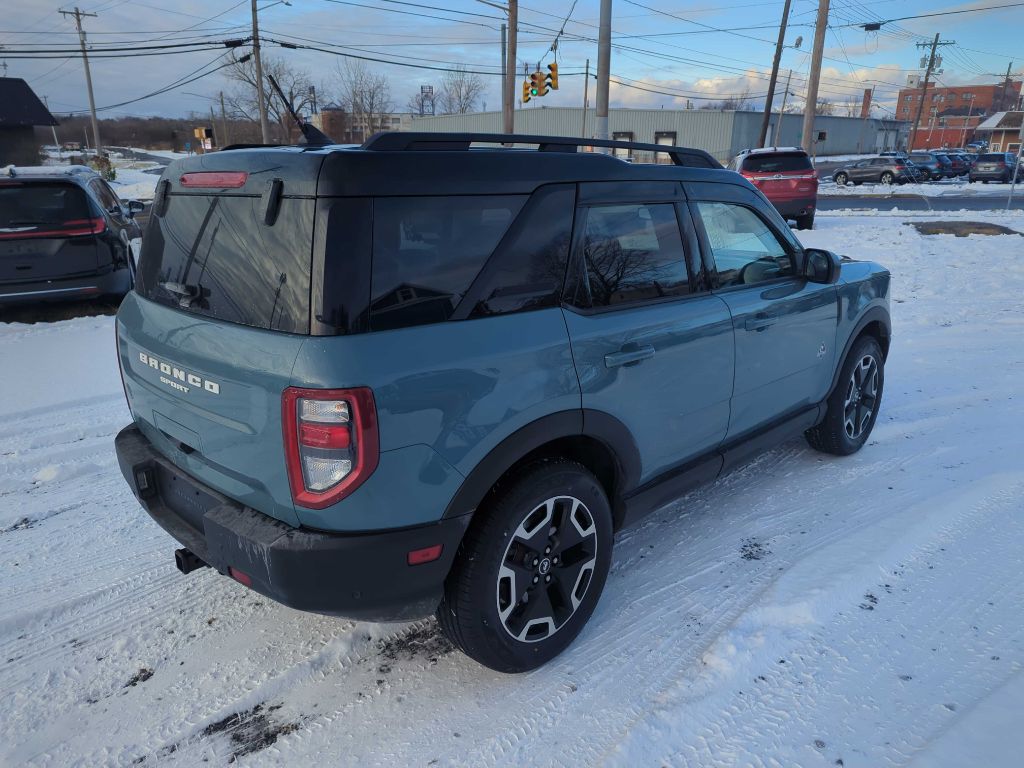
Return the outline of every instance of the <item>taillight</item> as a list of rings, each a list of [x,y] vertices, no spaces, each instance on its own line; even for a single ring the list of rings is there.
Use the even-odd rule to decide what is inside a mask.
[[[292,497],[297,505],[313,509],[321,509],[336,503],[347,496],[366,480],[376,468],[379,456],[379,444],[375,404],[372,391],[365,387],[336,390],[308,389],[288,387],[282,395],[282,418],[286,461]]]
[[[106,230],[106,220],[102,217],[71,220],[57,224],[51,225],[44,229],[31,229],[27,228],[19,230],[14,226],[15,231],[9,232],[0,232],[0,239],[51,238],[58,238],[82,236],[101,234]]]
[[[240,188],[246,184],[248,172],[203,171],[185,173],[180,178],[180,185],[185,188]]]

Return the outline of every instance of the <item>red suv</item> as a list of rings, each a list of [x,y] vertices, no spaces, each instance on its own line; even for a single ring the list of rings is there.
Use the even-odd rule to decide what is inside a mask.
[[[815,214],[818,185],[818,178],[808,154],[799,147],[785,148],[771,147],[743,151],[731,163],[730,168],[740,173],[764,194],[785,219],[795,219],[798,229],[812,229]]]

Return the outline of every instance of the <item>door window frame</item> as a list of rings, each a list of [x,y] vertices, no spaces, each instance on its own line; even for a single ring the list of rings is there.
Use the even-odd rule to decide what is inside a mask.
[[[659,193],[643,197],[629,196],[629,200],[603,199],[587,202],[577,202],[565,282],[562,291],[562,307],[578,314],[587,315],[630,310],[673,302],[684,301],[710,293],[710,281],[702,258],[696,229],[685,201],[678,195],[669,197]],[[683,251],[683,264],[687,274],[688,291],[676,296],[659,297],[604,306],[594,306],[590,303],[588,275],[584,249],[584,235],[590,208],[620,206],[624,205],[672,205]]]
[[[787,282],[805,280],[803,276],[803,250],[794,246],[790,238],[782,237],[777,227],[754,206],[742,201],[734,200],[692,199],[687,203],[700,246],[704,268],[708,277],[712,292],[718,293],[780,285]],[[793,263],[793,274],[786,275],[756,283],[730,286],[721,285],[713,251],[697,205],[702,202],[707,203],[716,203],[744,208],[757,217],[774,236]]]

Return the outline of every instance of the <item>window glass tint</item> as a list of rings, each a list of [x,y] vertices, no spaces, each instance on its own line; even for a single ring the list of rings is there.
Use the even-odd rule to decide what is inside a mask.
[[[914,154],[910,155],[911,162],[920,163],[925,163],[932,162],[933,158],[929,155],[925,154]]]
[[[1006,155],[1003,153],[988,153],[981,155],[978,159],[979,161],[988,162],[995,162],[1006,161]]]
[[[747,157],[743,164],[743,169],[748,172],[761,173],[789,172],[811,170],[812,166],[810,159],[806,154],[769,154],[763,155],[759,154]]]
[[[185,195],[171,195],[164,216],[152,216],[143,241],[136,290],[144,297],[185,311],[245,325],[297,333],[308,333],[311,258],[314,200],[283,198],[275,225],[265,225],[260,197]]]
[[[89,218],[91,214],[85,192],[74,184],[54,183],[12,183],[0,182],[0,229],[16,229],[60,225]]]
[[[118,199],[107,185],[97,178],[90,182],[90,188],[91,188],[105,211],[120,211],[120,204]]]
[[[574,185],[558,185],[538,190],[530,200],[473,289],[473,294],[478,299],[470,317],[480,317],[557,306],[565,274],[575,203]]]
[[[526,196],[454,196],[440,197],[380,198],[374,201],[370,323],[371,330],[382,330],[443,321],[448,319],[526,201]]]
[[[721,286],[748,285],[792,274],[792,260],[783,246],[762,219],[750,209],[733,204],[713,202],[698,202],[697,206],[713,257]]]
[[[671,204],[633,204],[610,206],[596,206],[588,209],[583,240],[583,247],[591,304],[595,306],[607,306],[680,295],[688,293],[688,280],[683,247],[674,208]]]

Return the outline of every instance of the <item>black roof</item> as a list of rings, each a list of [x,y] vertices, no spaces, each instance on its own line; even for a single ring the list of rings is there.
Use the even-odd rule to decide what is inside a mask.
[[[0,78],[0,127],[48,126],[59,125],[57,121],[32,90],[24,79],[18,78]]]

